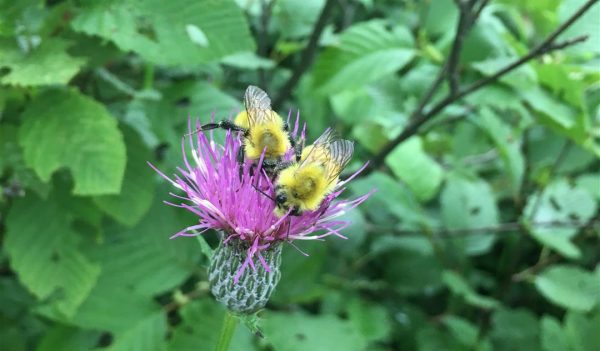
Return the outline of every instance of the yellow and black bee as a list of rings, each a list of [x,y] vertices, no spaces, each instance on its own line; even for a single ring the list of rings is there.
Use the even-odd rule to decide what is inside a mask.
[[[300,160],[289,165],[279,172],[275,185],[275,196],[274,200],[276,204],[275,213],[280,217],[289,212],[293,215],[299,215],[305,211],[316,210],[327,195],[333,191],[339,180],[339,175],[351,159],[354,148],[353,142],[335,138],[331,129],[328,129],[316,140],[314,144],[306,147],[301,153]]]
[[[267,172],[272,174],[281,163],[282,158],[291,148],[295,148],[296,144],[289,132],[289,126],[271,107],[271,101],[267,94],[261,89],[255,86],[249,86],[245,92],[244,99],[245,109],[238,114],[233,121],[229,120],[223,120],[219,122],[206,124],[200,127],[199,131],[204,131],[219,128],[229,130],[243,132],[243,151],[241,148],[238,157],[241,164],[246,159],[255,160],[259,159],[264,151],[264,156],[263,167]],[[299,150],[296,155],[299,159]]]

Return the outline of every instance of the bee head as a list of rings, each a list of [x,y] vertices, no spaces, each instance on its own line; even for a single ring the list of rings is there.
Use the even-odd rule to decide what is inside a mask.
[[[287,202],[287,195],[283,192],[281,192],[277,194],[275,199],[277,204],[279,205],[284,204]]]

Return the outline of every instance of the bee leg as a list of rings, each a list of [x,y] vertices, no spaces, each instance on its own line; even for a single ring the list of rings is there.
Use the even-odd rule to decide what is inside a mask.
[[[294,206],[290,214],[292,216],[299,216],[301,215],[300,210],[300,209],[298,206]]]
[[[229,120],[223,120],[216,123],[208,123],[206,124],[201,126],[199,130],[201,131],[205,131],[219,128],[234,131],[244,132],[244,136],[249,131],[245,128],[239,126]]]
[[[239,172],[240,180],[242,180],[243,173],[244,169],[244,151],[243,147],[241,147],[238,149],[237,156],[237,161],[239,165]]]

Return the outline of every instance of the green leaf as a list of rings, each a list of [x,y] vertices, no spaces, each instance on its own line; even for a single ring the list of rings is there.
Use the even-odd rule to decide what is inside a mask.
[[[181,284],[193,271],[197,269],[196,265],[200,256],[200,250],[194,238],[180,238],[169,240],[169,237],[187,225],[175,217],[175,209],[170,208],[161,203],[156,203],[142,220],[134,228],[125,228],[114,225],[106,227],[107,237],[103,243],[89,250],[89,256],[102,264],[103,270],[98,282],[103,284],[128,288],[140,294],[147,296],[163,293]],[[181,227],[176,227],[181,222]]]
[[[188,0],[179,0],[167,1],[153,0],[141,2],[129,0],[125,1],[104,1],[90,4],[81,10],[72,22],[72,26],[75,31],[98,36],[112,41],[124,51],[134,51],[147,61],[163,65],[193,65],[214,61],[237,52],[254,51],[254,45],[248,26],[240,9],[234,1]]]
[[[9,41],[0,39],[0,68],[7,68],[10,72],[0,78],[0,83],[10,85],[31,86],[35,86],[57,84],[67,84],[85,63],[85,59],[70,56],[66,51],[69,46],[68,42],[61,39],[53,39],[43,40],[40,46],[29,52],[23,52],[18,48],[16,44]]]
[[[429,200],[435,196],[442,182],[444,173],[441,166],[430,157],[426,153],[423,149],[422,140],[418,137],[412,137],[395,148],[386,158],[385,162],[391,169],[395,176],[404,181],[420,200],[424,201]]]
[[[114,336],[114,340],[106,350],[109,351],[163,351],[166,343],[165,339],[167,332],[167,322],[165,313],[160,309],[154,313],[149,315],[142,319],[137,321],[127,330]]]
[[[98,344],[98,340],[101,335],[97,332],[81,330],[76,328],[56,324],[46,332],[35,350],[38,351],[52,351],[61,350],[80,351],[89,350]]]
[[[568,223],[576,220],[585,223],[596,213],[597,204],[593,197],[583,189],[571,186],[565,179],[559,179],[551,183],[543,190],[542,194],[535,194],[528,199],[524,212],[526,218],[531,218],[531,224],[529,231],[532,236],[541,243],[551,248],[567,258],[577,258],[581,256],[580,249],[570,241],[578,232],[578,228],[574,227],[569,227],[553,228],[541,225],[535,225],[535,223],[561,222]]]
[[[313,316],[299,312],[291,313],[272,312],[265,314],[263,325],[267,342],[276,350],[281,351],[299,351],[310,350],[314,351],[345,350],[361,350],[366,348],[367,341],[350,321],[343,320],[334,315],[322,314],[317,316]]]
[[[142,141],[133,131],[126,129],[124,134],[125,136],[125,141],[128,146],[127,151],[127,163],[123,180],[122,192],[118,195],[107,195],[95,197],[94,201],[102,210],[121,223],[130,226],[135,225],[149,209],[154,198],[155,184],[154,178],[151,170],[146,163],[152,158],[150,151],[146,148]]]
[[[525,167],[525,161],[520,151],[520,144],[517,136],[513,130],[501,120],[491,109],[482,108],[476,121],[496,146],[501,156],[509,175],[512,193],[515,197],[519,194]]]
[[[515,347],[520,350],[537,351],[541,349],[539,343],[539,323],[534,314],[527,310],[523,309],[512,310],[500,309],[493,314],[492,319],[492,329],[490,333],[492,343],[494,347],[493,350],[504,351],[510,351],[515,350]]]
[[[11,267],[17,272],[20,280],[38,299],[49,300],[57,311],[66,316],[72,316],[88,295],[95,284],[101,268],[93,263],[77,249],[77,243],[78,239],[76,233],[71,230],[70,225],[71,221],[67,214],[53,203],[54,197],[47,201],[43,201],[30,195],[25,198],[16,201],[7,218],[7,232],[5,244],[6,251],[10,258]],[[33,214],[36,220],[31,220]]]
[[[498,224],[499,218],[498,210],[492,190],[485,181],[478,179],[471,180],[452,173],[448,180],[440,198],[442,210],[442,217],[445,227],[449,229],[467,229],[492,227]],[[451,239],[453,243],[459,244],[467,254],[475,255],[485,253],[489,250],[495,240],[495,236],[490,233],[483,231],[481,233],[465,235],[463,234],[458,234]]]
[[[377,238],[373,243],[371,249],[372,254],[377,255],[386,252],[384,258],[387,265],[386,272],[386,280],[390,281],[399,292],[406,295],[418,295],[429,291],[433,291],[439,287],[441,283],[441,266],[434,253],[433,247],[430,241],[424,236],[405,236],[399,237],[386,235]],[[419,266],[419,269],[412,269]]]
[[[181,309],[180,314],[183,322],[174,329],[172,337],[169,341],[167,350],[172,351],[211,351],[215,350],[219,335],[218,330],[225,316],[225,309],[210,298],[204,298],[186,305]],[[235,331],[230,347],[230,351],[241,351],[254,349],[252,343],[252,335],[243,325],[238,325]]]
[[[20,129],[19,140],[24,152],[24,158],[27,164],[34,169],[43,182],[48,182],[55,171],[63,167],[69,168],[75,181],[74,194],[87,195],[115,194],[120,191],[126,160],[125,147],[121,133],[117,127],[117,122],[106,110],[103,106],[91,99],[73,90],[48,90],[35,97],[22,115],[23,123]]]
[[[600,280],[592,273],[575,266],[565,265],[554,265],[547,269],[535,278],[535,285],[539,292],[551,302],[565,308],[585,312],[590,311],[598,302],[600,298]]]
[[[565,332],[560,324],[558,320],[553,317],[545,315],[547,316],[542,317],[540,325],[541,329],[541,342],[543,351],[561,351],[568,350],[569,348],[567,336]]]
[[[354,324],[354,328],[359,331],[365,339],[371,342],[380,340],[384,341],[388,339],[391,333],[392,329],[391,319],[386,309],[379,305],[365,302],[364,300],[354,299],[348,304],[348,312],[349,320]]]
[[[478,345],[483,343],[479,339],[479,329],[475,325],[471,323],[467,320],[453,315],[449,315],[444,317],[442,321],[451,334],[455,337],[456,340],[469,349],[479,350]]]
[[[315,64],[314,72],[315,78],[314,84],[320,94],[329,94],[348,89],[356,88],[384,77],[395,72],[406,65],[415,55],[414,50],[408,48],[412,40],[411,36],[399,28],[392,31],[387,30],[384,22],[376,20],[353,25],[341,35],[339,45],[327,48]]]
[[[581,16],[570,26],[559,37],[559,41],[571,39],[578,36],[584,35],[588,36],[586,41],[567,49],[570,52],[574,52],[582,54],[592,52],[596,54],[600,53],[600,23],[597,18],[600,18],[600,7],[592,6],[585,14]],[[562,2],[560,6],[557,10],[558,17],[560,22],[566,21],[578,9],[586,2],[583,0],[567,0]]]
[[[568,311],[564,320],[564,326],[571,346],[571,350],[576,351],[597,351],[598,345],[600,345],[600,333],[598,333],[600,322],[600,313],[597,311],[593,314],[584,315],[583,313],[579,313],[572,311]]]
[[[488,310],[497,309],[500,305],[500,303],[494,299],[477,293],[468,283],[464,278],[454,271],[445,270],[442,277],[444,282],[453,293],[464,298],[467,303],[473,306]]]

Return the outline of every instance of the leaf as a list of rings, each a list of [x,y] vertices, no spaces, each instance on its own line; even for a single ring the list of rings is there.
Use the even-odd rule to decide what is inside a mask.
[[[71,56],[66,51],[69,46],[68,42],[61,39],[48,39],[42,41],[39,47],[34,48],[31,52],[23,52],[14,44],[6,40],[0,40],[0,68],[7,68],[10,72],[0,78],[0,83],[9,85],[30,86],[35,86],[57,84],[67,84],[85,63],[84,59]]]
[[[133,51],[149,62],[164,65],[191,65],[211,62],[237,52],[254,51],[254,43],[250,35],[249,28],[240,9],[234,1],[188,0],[177,0],[167,1],[153,0],[141,2],[129,0],[125,1],[106,1],[90,4],[81,9],[71,23],[75,31],[98,36],[112,41],[124,51]]]
[[[391,333],[392,329],[391,319],[386,309],[378,304],[371,303],[358,299],[353,299],[348,305],[348,312],[349,320],[353,323],[356,330],[360,331],[363,337],[370,342],[379,341],[379,340],[384,341],[388,339]]]
[[[386,158],[385,162],[391,169],[395,176],[404,181],[420,200],[425,201],[429,200],[435,196],[442,182],[444,173],[440,165],[427,155],[423,149],[422,140],[418,137],[412,137],[395,148]]]
[[[444,282],[453,293],[464,298],[467,303],[473,306],[488,310],[497,309],[501,304],[495,299],[476,293],[473,289],[464,279],[464,278],[454,271],[447,270],[443,272],[442,278]]]
[[[406,65],[415,55],[414,50],[408,48],[412,40],[411,35],[399,30],[390,31],[385,28],[385,22],[375,20],[355,25],[346,30],[340,37],[340,44],[330,47],[323,52],[315,64],[314,72],[315,78],[314,85],[320,94],[330,94],[347,89],[356,88],[384,77],[395,72]]]
[[[434,253],[433,247],[430,241],[424,236],[408,236],[398,237],[388,235],[377,238],[372,244],[371,251],[374,256],[385,252],[384,261],[387,264],[385,274],[386,280],[392,282],[395,289],[405,295],[417,295],[436,290],[441,284],[441,278],[442,268]],[[419,267],[419,269],[414,269],[414,267]]]
[[[258,69],[272,69],[277,65],[273,60],[261,57],[252,52],[243,52],[234,54],[224,57],[221,61],[222,64],[230,66],[241,69],[247,69],[251,70]]]
[[[600,313],[597,311],[593,314],[586,315],[572,311],[568,311],[564,320],[564,326],[572,351],[597,351],[598,345],[600,345],[600,335],[598,332],[598,327],[600,324]]]
[[[24,151],[25,162],[34,169],[42,181],[48,182],[54,172],[62,167],[69,168],[75,181],[74,194],[87,195],[115,194],[120,192],[126,159],[124,142],[116,121],[103,106],[91,99],[73,90],[48,90],[35,97],[22,115],[23,123],[19,132],[19,142]]]
[[[584,42],[575,46],[568,48],[568,52],[573,52],[581,54],[592,52],[596,54],[600,53],[600,23],[597,21],[600,16],[600,8],[597,6],[592,6],[586,13],[581,16],[558,37],[558,41],[568,40],[578,36],[585,35],[589,38]],[[569,0],[562,2],[557,11],[560,23],[566,21],[578,9],[586,2],[583,0]]]
[[[490,333],[492,343],[494,347],[493,350],[504,351],[510,351],[515,350],[515,346],[518,345],[518,349],[535,351],[540,350],[539,339],[539,322],[533,313],[525,309],[510,310],[506,309],[500,309],[492,315],[492,329]]]
[[[263,323],[266,340],[275,350],[282,351],[299,351],[310,350],[314,351],[345,350],[361,350],[366,348],[367,341],[350,321],[343,320],[334,315],[322,314],[317,316],[313,316],[300,312],[291,313],[273,312],[265,314],[265,318]]]
[[[98,340],[100,336],[97,332],[81,330],[72,327],[56,324],[46,332],[35,350],[38,351],[50,351],[63,350],[80,351],[89,350],[98,344]]]
[[[211,351],[215,349],[219,335],[217,331],[225,316],[225,309],[210,298],[204,298],[186,305],[181,309],[180,314],[183,322],[174,329],[172,337],[169,341],[167,350],[174,351]],[[253,349],[252,344],[252,335],[247,329],[240,325],[235,330],[230,347],[231,351],[240,351]]]
[[[589,311],[597,304],[600,299],[600,280],[592,273],[575,266],[567,265],[554,265],[547,269],[535,278],[535,285],[538,291],[551,302],[565,308],[583,312]]]
[[[152,172],[148,167],[146,162],[151,159],[152,155],[139,138],[132,130],[125,129],[125,141],[128,146],[127,151],[127,163],[123,180],[122,192],[118,195],[107,195],[95,197],[94,201],[102,210],[121,223],[130,226],[134,226],[149,209],[154,198],[155,184]]]
[[[569,185],[565,179],[558,179],[549,184],[542,193],[533,195],[528,200],[524,212],[526,218],[530,218],[531,223],[566,222],[571,222],[575,220],[585,223],[596,213],[597,204],[590,194],[583,189]],[[562,255],[568,258],[577,258],[581,256],[580,249],[570,241],[577,233],[578,229],[574,227],[569,227],[553,228],[546,226],[532,225],[529,229],[529,233],[542,244],[551,248]]]
[[[553,317],[545,315],[541,320],[540,326],[541,328],[541,342],[543,351],[561,351],[568,350],[569,348],[567,336],[559,322]]]
[[[177,219],[174,210],[160,203],[156,203],[136,226],[132,228],[125,228],[114,225],[106,227],[107,236],[102,244],[90,249],[89,254],[94,260],[101,263],[103,268],[102,273],[99,279],[100,283],[107,285],[125,287],[145,296],[151,296],[163,293],[181,284],[196,269],[196,265],[200,256],[200,249],[193,238],[181,238],[169,240],[171,235],[185,227],[186,223]],[[176,227],[181,222],[181,228]]]
[[[478,179],[471,180],[455,174],[448,176],[448,180],[440,198],[443,223],[447,229],[467,229],[493,227],[499,223],[499,215],[494,194],[488,184],[482,180]],[[466,254],[475,255],[485,253],[489,250],[495,240],[495,236],[482,230],[481,233],[465,235],[463,234],[456,234],[456,236],[449,236],[453,243],[457,244],[464,249]]]
[[[496,114],[490,108],[482,108],[476,121],[496,146],[501,156],[510,177],[513,197],[515,197],[519,194],[525,167],[525,161],[520,151],[520,142],[512,129],[500,120]]]
[[[121,333],[115,335],[112,344],[105,350],[110,351],[164,351],[165,339],[167,331],[167,322],[165,314],[161,309],[156,312],[151,314],[131,325],[129,329]]]
[[[449,315],[444,317],[442,321],[444,325],[448,328],[449,332],[454,336],[456,340],[469,349],[480,349],[477,347],[480,343],[479,338],[479,332],[478,328],[467,320],[453,315]]]
[[[25,198],[17,200],[6,218],[7,230],[5,245],[6,251],[10,258],[11,267],[18,275],[21,282],[39,299],[48,300],[57,311],[66,316],[72,316],[88,295],[95,284],[101,268],[92,262],[77,249],[77,234],[71,230],[69,217],[60,208],[53,204],[54,197],[47,201],[43,201],[34,196],[30,195]],[[31,214],[35,214],[35,220],[32,220]]]

